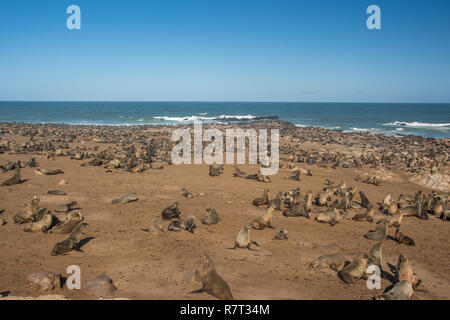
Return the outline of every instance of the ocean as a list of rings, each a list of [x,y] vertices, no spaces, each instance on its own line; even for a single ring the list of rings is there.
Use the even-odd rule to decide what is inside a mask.
[[[298,126],[312,126],[347,132],[368,132],[392,135],[417,135],[438,138],[450,138],[450,104],[366,103],[299,103],[257,102],[16,102],[0,101],[0,122],[58,123],[71,124],[116,125],[168,124],[191,123],[196,120],[200,120],[204,122],[225,122],[254,121],[260,118],[277,117],[281,120],[288,121]]]

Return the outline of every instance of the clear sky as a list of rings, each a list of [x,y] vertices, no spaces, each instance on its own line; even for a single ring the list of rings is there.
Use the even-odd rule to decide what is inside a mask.
[[[0,0],[0,100],[114,100],[167,101],[287,101],[358,102],[450,102],[450,0],[391,0],[387,1],[331,0],[177,0],[69,0]],[[366,26],[366,8],[372,4],[380,5],[382,30],[368,30]],[[81,7],[82,30],[68,30],[66,26],[67,8],[71,3]]]

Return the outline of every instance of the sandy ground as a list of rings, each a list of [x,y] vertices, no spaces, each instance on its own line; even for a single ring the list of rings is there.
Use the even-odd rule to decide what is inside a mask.
[[[113,280],[118,289],[116,296],[134,299],[215,299],[207,294],[191,295],[187,292],[200,288],[202,284],[183,278],[191,270],[201,268],[203,254],[208,253],[214,261],[218,272],[229,284],[236,299],[370,299],[391,285],[388,279],[382,279],[381,290],[368,290],[364,280],[354,285],[347,285],[330,269],[308,270],[308,264],[321,255],[340,252],[349,255],[369,251],[376,242],[365,239],[364,234],[375,228],[375,224],[345,220],[333,227],[314,221],[315,213],[323,208],[314,207],[312,219],[283,217],[280,211],[276,212],[273,223],[276,228],[262,231],[252,231],[254,239],[260,244],[259,251],[229,250],[242,226],[265,212],[265,208],[253,208],[250,203],[267,188],[274,194],[301,187],[303,194],[310,189],[315,194],[320,191],[326,178],[337,181],[341,179],[365,192],[372,203],[379,202],[388,191],[396,198],[401,193],[412,196],[420,189],[427,195],[431,190],[412,183],[399,173],[379,187],[354,181],[358,172],[354,169],[328,169],[304,165],[299,166],[312,169],[313,177],[303,175],[301,182],[283,179],[290,174],[290,169],[281,169],[269,184],[243,179],[233,178],[233,167],[227,164],[221,177],[209,177],[207,165],[165,166],[164,170],[148,170],[142,173],[129,173],[119,169],[107,174],[103,167],[79,167],[82,162],[59,156],[54,160],[38,155],[14,155],[5,153],[0,155],[0,163],[35,158],[42,169],[62,169],[65,174],[54,176],[35,175],[34,168],[23,168],[21,173],[24,183],[9,187],[0,187],[0,209],[6,209],[2,216],[9,222],[0,228],[0,292],[7,292],[13,296],[37,296],[46,294],[27,284],[26,277],[33,272],[46,270],[60,273],[65,276],[67,266],[74,265],[81,267],[82,286],[99,274],[105,273]],[[401,230],[416,241],[416,247],[402,246],[389,239],[383,241],[383,270],[391,274],[388,264],[396,265],[400,253],[408,258],[416,274],[423,281],[419,291],[415,292],[413,299],[450,299],[450,224],[431,216],[427,222],[410,216],[404,219]],[[62,256],[51,256],[52,247],[66,236],[60,235],[23,232],[22,226],[14,225],[12,216],[35,195],[40,197],[40,207],[54,209],[57,205],[76,200],[88,224],[86,231],[88,238],[82,247],[83,252],[72,252]],[[179,201],[184,215],[193,215],[199,219],[205,215],[207,204],[215,207],[221,219],[219,225],[207,226],[200,224],[194,234],[186,232],[169,233],[167,237],[156,237],[139,229],[147,227],[154,217],[160,216],[161,211],[174,200]],[[111,204],[112,199],[131,192],[138,193],[139,201],[126,204]],[[65,288],[52,291],[72,299],[92,298],[78,291]],[[271,240],[282,226],[288,229],[289,241]],[[54,196],[45,194],[52,189],[63,189],[68,196]],[[184,187],[195,194],[193,199],[184,198],[180,191]],[[239,166],[248,173],[255,173],[259,167],[255,165]],[[57,184],[64,178],[69,184],[61,188]],[[10,176],[12,172],[0,174],[1,181]],[[365,209],[352,209],[350,215]],[[55,213],[61,220],[66,215]],[[375,220],[383,216],[379,211]],[[393,236],[394,231],[391,227],[389,235]],[[88,146],[99,145],[91,141]],[[80,145],[79,140],[71,146]],[[101,150],[107,145],[99,144]]]

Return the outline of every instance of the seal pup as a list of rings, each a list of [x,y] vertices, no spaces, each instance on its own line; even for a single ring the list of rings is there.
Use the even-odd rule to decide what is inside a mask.
[[[84,218],[81,213],[80,211],[76,210],[71,212],[70,212],[64,221],[61,221],[54,226],[49,232],[53,234],[70,234],[77,225],[84,220]]]
[[[53,272],[46,271],[42,271],[40,272],[36,272],[32,273],[27,276],[27,281],[39,286],[41,290],[45,291],[49,290],[53,290],[56,288],[61,288],[61,275]]]
[[[18,162],[14,172],[13,176],[3,181],[1,185],[0,186],[10,186],[21,183],[20,170],[21,164],[19,160]]]
[[[235,241],[235,246],[229,249],[244,248],[246,248],[250,250],[255,250],[251,248],[252,243],[253,245],[260,246],[257,242],[252,240],[251,235],[251,231],[250,233],[252,226],[248,224],[243,226],[243,227],[238,234]]]
[[[136,193],[129,193],[131,194],[127,194],[123,195],[116,199],[112,200],[111,204],[112,203],[115,204],[120,203],[124,204],[125,203],[134,202],[139,200],[139,199]]]
[[[275,212],[275,207],[271,204],[266,210],[265,214],[261,217],[256,219],[251,222],[252,228],[258,230],[262,230],[266,228],[273,228],[272,224],[273,214],[274,210]]]
[[[84,234],[83,230],[87,224],[83,222],[82,222],[75,226],[75,227],[71,233],[64,240],[60,242],[55,245],[52,251],[53,256],[66,253],[71,251],[73,250],[80,251],[79,244]]]
[[[287,228],[286,230],[286,228],[282,228],[274,237],[275,240],[288,240]]]
[[[219,222],[219,217],[215,209],[209,205],[206,208],[207,213],[205,218],[201,219],[201,221],[203,224],[210,225],[218,224]]]
[[[331,268],[333,270],[338,272],[342,270],[344,268],[346,261],[346,259],[344,255],[340,253],[335,254],[323,255],[319,257],[309,264],[309,269],[318,268],[327,266]]]
[[[65,204],[60,205],[53,211],[58,212],[60,212],[67,213],[71,211],[73,207],[77,205],[77,203],[76,201],[72,201],[72,202]]]
[[[407,300],[411,298],[414,293],[414,289],[412,283],[406,280],[405,280],[398,282],[388,291],[374,298],[376,300]]]
[[[358,280],[366,277],[366,273],[368,257],[367,254],[359,253],[353,262],[352,262],[346,266],[340,271],[338,273],[339,278],[348,284],[355,284]]]
[[[222,174],[223,170],[223,166],[218,166],[220,167],[216,168],[212,165],[209,165],[209,175],[214,177],[215,176],[220,176]]]
[[[395,238],[398,244],[403,244],[413,246],[415,246],[415,244],[414,240],[409,237],[405,236],[400,230],[400,225],[396,228],[395,237]]]
[[[48,209],[44,208],[43,210],[42,208],[43,214],[43,216],[41,220],[36,222],[31,223],[24,227],[23,231],[28,232],[36,232],[41,231],[44,233],[48,233],[48,231],[52,226],[54,221],[54,217]]]
[[[262,205],[269,205],[270,201],[270,191],[267,189],[265,189],[263,193],[262,197],[255,198],[252,202],[252,206],[253,205],[257,207],[258,207]]]
[[[141,229],[142,231],[151,233],[152,234],[156,236],[166,236],[166,234],[163,228],[161,220],[157,217],[155,217],[152,221],[148,229]]]
[[[336,225],[343,217],[343,213],[335,208],[330,208],[328,211],[324,212],[320,212],[318,216],[315,219],[317,222],[328,223],[332,226]]]
[[[375,212],[373,206],[370,204],[369,204],[365,212],[363,213],[356,214],[352,219],[354,221],[362,221],[366,220],[371,223],[375,222],[374,221],[373,218],[375,214]]]
[[[285,179],[295,180],[297,181],[301,181],[301,171],[299,170],[297,170],[293,172],[291,176],[285,177]]]
[[[361,200],[362,207],[367,208],[371,205],[370,202],[366,196],[363,191],[359,191],[359,193]]]
[[[177,231],[186,230],[190,232],[190,233],[194,233],[194,231],[197,227],[196,222],[196,220],[194,216],[188,216],[188,217],[181,219],[177,219],[177,218],[172,220],[169,225],[168,228],[169,231]]]
[[[382,219],[377,225],[375,231],[369,231],[365,236],[367,239],[375,241],[383,241],[386,239],[388,232],[388,223],[387,219]]]
[[[414,289],[417,289],[421,283],[421,279],[417,278],[413,272],[408,260],[405,256],[401,255],[400,255],[398,259],[397,267],[396,272],[396,280],[399,282],[405,280],[409,281],[412,285]]]
[[[179,208],[179,203],[176,201],[174,201],[162,211],[161,216],[163,220],[167,220],[178,219],[181,214],[181,212]]]
[[[39,210],[38,205],[40,201],[40,197],[34,196],[33,198],[27,206],[15,214],[14,219],[14,223],[16,224],[20,224],[29,222],[33,222],[35,221],[35,217]]]
[[[239,167],[235,165],[234,168],[235,172],[233,173],[233,177],[245,178],[246,177],[246,173],[238,168]]]
[[[194,197],[192,193],[190,192],[185,188],[183,188],[182,191],[183,196],[187,198],[192,198]]]
[[[206,254],[204,257],[204,262],[201,276],[202,284],[202,288],[191,292],[188,294],[194,294],[206,292],[212,296],[217,298],[221,300],[234,300],[229,286],[225,280],[218,274],[215,268],[215,265],[211,258]]]

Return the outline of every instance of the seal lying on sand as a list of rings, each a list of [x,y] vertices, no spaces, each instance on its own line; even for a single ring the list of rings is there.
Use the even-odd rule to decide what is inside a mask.
[[[183,196],[187,198],[192,198],[194,197],[192,193],[190,192],[185,188],[183,188],[182,191]]]
[[[373,206],[370,204],[369,204],[365,212],[363,213],[356,214],[352,219],[354,221],[362,221],[366,220],[371,223],[375,222],[373,220],[375,213]]]
[[[77,205],[77,203],[76,201],[72,201],[72,202],[66,204],[60,205],[53,211],[58,212],[62,212],[67,213],[71,211],[73,207]]]
[[[194,216],[188,216],[188,217],[181,219],[173,219],[170,223],[168,227],[169,232],[170,231],[175,231],[186,230],[190,232],[190,233],[194,233],[194,231],[197,227],[196,222],[196,220]]]
[[[413,246],[415,246],[415,244],[414,240],[404,235],[400,230],[400,226],[396,227],[395,238],[396,239],[398,244],[403,244]]]
[[[30,225],[25,226],[23,230],[26,232],[30,232],[41,231],[46,234],[48,231],[52,226],[54,221],[54,217],[48,209],[44,208],[42,210],[42,217],[39,221],[28,224]]]
[[[142,231],[151,233],[152,234],[156,236],[166,236],[166,234],[164,231],[160,218],[156,217],[152,220],[152,221],[148,229],[141,229]]]
[[[132,193],[130,194],[122,195],[122,196],[116,199],[112,200],[113,205],[114,204],[119,203],[126,203],[138,201],[139,199],[136,193]]]
[[[202,288],[198,290],[190,292],[190,294],[194,294],[206,292],[211,295],[219,299],[224,300],[234,300],[229,285],[220,276],[217,272],[214,264],[212,260],[209,256],[205,255],[204,258],[204,262],[201,276],[202,284]]]
[[[261,217],[256,219],[251,222],[252,228],[258,230],[262,230],[266,228],[273,228],[272,224],[273,214],[274,210],[275,212],[275,207],[271,205],[266,210],[265,214]]]
[[[50,290],[52,290],[56,288],[60,289],[62,285],[61,282],[61,275],[53,272],[43,271],[41,272],[35,272],[27,276],[27,280],[30,282],[39,286],[41,290],[45,291]]]
[[[77,210],[69,213],[65,220],[58,223],[50,230],[50,233],[55,234],[70,234],[77,225],[84,220],[84,218],[81,213],[81,212]]]
[[[346,262],[346,259],[344,255],[340,253],[336,253],[336,254],[323,255],[319,257],[315,260],[309,264],[309,269],[317,268],[326,266],[331,268],[332,270],[337,271],[341,271],[344,266]]]
[[[235,171],[233,175],[235,177],[244,178],[246,177],[246,173],[238,168],[237,166],[234,166],[234,169]]]
[[[414,289],[412,283],[406,280],[405,280],[398,282],[388,291],[374,298],[376,300],[407,300],[411,298],[414,293]]]
[[[41,169],[37,168],[34,172],[39,175],[53,175],[64,174],[64,172],[60,169],[53,170]]]
[[[257,207],[258,207],[262,205],[269,205],[270,201],[270,191],[267,189],[265,189],[263,193],[262,197],[255,198],[251,204]]]
[[[356,283],[360,279],[365,278],[365,273],[367,268],[367,264],[368,258],[367,254],[359,253],[353,262],[349,264],[341,270],[338,274],[339,278],[348,284],[352,284]]]
[[[328,223],[332,226],[336,225],[343,218],[343,214],[341,211],[334,208],[330,208],[328,211],[319,213],[319,214],[315,219],[316,221],[324,223]]]

